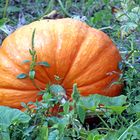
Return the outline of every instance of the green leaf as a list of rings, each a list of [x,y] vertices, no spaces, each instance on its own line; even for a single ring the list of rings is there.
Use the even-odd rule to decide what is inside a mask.
[[[94,134],[92,133],[90,133],[87,138],[86,140],[94,140],[93,137],[94,139]]]
[[[36,51],[33,49],[34,50],[30,49],[29,48],[29,52],[35,59],[36,55],[35,57],[36,54]]]
[[[118,114],[120,114],[125,110],[126,110],[128,106],[109,106],[111,107],[107,107]]]
[[[0,30],[1,30],[8,35],[12,33],[10,32],[14,31],[9,27],[5,25],[1,26],[0,25]]]
[[[28,123],[31,118],[26,114],[17,109],[13,109],[8,107],[2,106],[0,106],[0,139],[3,140],[10,140],[10,137],[9,126],[13,124],[14,125],[20,124],[23,123]]]
[[[0,106],[0,115],[1,113],[0,118],[0,126],[4,126],[3,125],[7,127],[8,127],[12,124],[15,123],[13,124],[18,123],[28,123],[30,119],[30,117],[23,112],[21,112],[21,111],[17,109],[13,109],[8,107],[2,106]]]
[[[94,101],[101,103],[99,104],[104,104],[106,106],[121,106],[126,103],[126,101],[127,97],[123,95],[122,95],[115,97],[110,97],[104,96],[97,94],[93,95],[92,96]]]
[[[71,95],[73,100],[78,101],[80,97],[80,94],[77,87],[77,84],[74,84],[73,87],[72,95]]]
[[[48,140],[48,126],[41,126],[43,127],[39,128],[39,132],[38,136],[36,140]]]
[[[138,103],[134,105],[131,105],[128,109],[129,113],[140,113],[140,103]]]
[[[109,0],[103,0],[104,3],[107,4],[111,1]]]
[[[33,131],[36,126],[35,125],[33,126],[29,126],[29,127],[25,129],[24,134],[25,136],[29,136],[32,131],[33,133]]]
[[[67,101],[63,106],[63,110],[64,114],[68,114],[69,113],[70,105],[69,101]]]
[[[111,131],[105,136],[105,140],[118,140],[119,136],[128,128],[126,128],[122,126],[119,130],[111,132]],[[123,138],[122,140],[124,140]],[[127,140],[127,139],[126,138],[126,140]]]
[[[32,70],[30,71],[29,72],[29,77],[32,81],[35,77],[35,72],[36,71]]]
[[[1,19],[0,20],[0,28],[7,22],[7,18],[3,18]]]
[[[128,135],[131,137],[135,135],[136,139],[140,137],[140,130],[139,132],[140,128],[140,119],[137,120],[130,125],[119,137],[117,140],[124,140],[122,139],[126,140],[124,139],[128,138]],[[137,130],[139,131],[134,131]],[[134,132],[135,132],[135,133],[134,134]]]
[[[10,140],[10,137],[9,130],[5,131],[7,130],[2,130],[2,133],[0,129],[0,140]],[[0,127],[1,129],[1,125]]]
[[[61,85],[57,84],[52,84],[49,88],[51,93],[53,93],[55,95],[63,95],[61,96],[65,95],[64,96],[66,95],[66,91],[65,90]]]
[[[129,19],[126,14],[125,15],[123,11],[119,11],[115,13],[115,15],[118,21],[123,22],[123,21],[127,21]]]
[[[37,65],[45,66],[46,67],[50,67],[50,63],[49,65],[48,62],[38,62]]]
[[[65,137],[61,140],[71,140],[73,139],[69,137]]]
[[[18,77],[15,78],[19,79],[23,79],[27,77],[28,77],[28,75],[24,73],[22,73],[16,76]]]
[[[49,99],[52,99],[52,95],[49,93],[45,94],[43,94],[42,99],[43,97],[43,101],[47,103],[47,102],[51,100]]]
[[[86,112],[84,108],[83,108],[79,105],[76,106],[77,112],[77,113],[81,122],[84,123],[85,118],[86,114]]]
[[[140,95],[139,95],[135,97],[135,101],[139,101],[140,103]]]
[[[88,136],[86,140],[106,140],[104,139],[105,137],[105,136],[101,134],[95,134],[91,132],[88,134]],[[114,139],[113,138],[113,140],[114,140]]]
[[[98,105],[102,104],[106,107],[113,110],[113,111],[117,111],[115,112],[119,113],[126,109],[128,107],[126,106],[123,107],[123,106],[126,102],[126,99],[127,97],[123,95],[116,97],[110,97],[104,96],[97,94],[93,94],[95,95],[91,95],[87,97],[81,97],[79,101],[80,105],[86,109],[88,109],[94,111]]]
[[[6,22],[8,22],[8,19],[7,18],[3,18],[1,19],[0,20],[0,30],[1,30],[7,34],[7,35],[10,34],[10,30],[6,27],[8,26],[5,26]]]
[[[57,130],[53,130],[55,131],[51,131],[49,134],[48,140],[57,140],[57,135],[58,137],[59,131]]]
[[[30,56],[31,55],[33,55],[33,53],[31,49],[29,49]]]
[[[21,106],[25,108],[29,107],[23,102],[21,102]]]
[[[88,110],[88,109],[94,111],[100,102],[98,99],[98,101],[94,101],[94,100],[93,96],[89,96],[85,97],[81,97],[79,100],[79,104],[83,107]]]
[[[60,123],[58,125],[59,135],[63,135],[66,127],[66,124]]]
[[[122,37],[124,37],[128,35],[138,27],[138,24],[137,24],[133,22],[128,22],[122,26],[121,27],[121,33]]]

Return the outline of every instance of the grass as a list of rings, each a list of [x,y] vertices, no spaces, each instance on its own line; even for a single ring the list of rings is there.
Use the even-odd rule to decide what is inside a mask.
[[[43,114],[47,107],[51,108],[59,103],[58,100],[63,97],[55,96],[51,94],[52,87],[46,88],[46,90],[40,93],[43,95],[43,99],[41,103],[35,102],[37,103],[21,104],[28,110],[24,113],[7,108],[0,107],[0,112],[4,111],[12,114],[14,118],[7,118],[10,122],[6,122],[4,117],[0,119],[0,139],[4,139],[8,140],[8,138],[13,140],[18,139],[30,140],[34,139],[41,140],[53,140],[57,139],[64,140],[71,140],[75,139],[88,140],[136,140],[140,139],[140,66],[140,34],[139,36],[140,28],[140,4],[139,0],[98,0],[100,1],[92,0],[41,0],[30,1],[25,0],[19,1],[14,0],[10,1],[7,0],[0,3],[0,44],[3,39],[17,28],[23,25],[47,16],[51,11],[56,10],[56,17],[67,17],[76,18],[86,22],[86,23],[95,28],[102,30],[110,36],[119,49],[122,56],[122,63],[120,67],[123,71],[123,78],[125,86],[121,96],[112,98],[111,99],[103,96],[97,95],[84,99],[78,96],[78,91],[75,84],[73,88],[73,102],[67,102],[61,105],[65,112],[59,114],[63,119],[55,116],[51,117],[47,117]],[[28,105],[33,104],[38,108],[35,110],[29,109]],[[104,107],[98,106],[99,102],[104,100]],[[34,72],[31,72],[31,77],[34,78]],[[69,110],[70,106],[74,108],[73,110]],[[20,114],[22,118],[16,116]],[[51,112],[47,111],[48,115]],[[47,67],[48,64],[44,63]]]

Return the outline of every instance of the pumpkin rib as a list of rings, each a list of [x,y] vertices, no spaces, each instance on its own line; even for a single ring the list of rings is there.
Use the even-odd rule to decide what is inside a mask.
[[[23,70],[26,70],[22,68],[24,67],[20,67],[20,65],[19,65],[13,60],[9,57],[5,57],[8,56],[7,52],[3,51],[3,54],[2,55],[7,59],[5,60],[10,61],[8,62],[14,66],[12,67],[17,69],[22,73],[27,73]],[[6,69],[6,71],[10,74],[13,70],[11,69]],[[44,84],[44,83],[40,81],[40,80],[36,78],[36,81],[41,84]],[[23,79],[19,79],[17,80],[21,80]],[[28,79],[28,80],[32,81],[29,79]],[[15,76],[16,77],[18,74]],[[10,72],[8,72],[8,71],[9,71]],[[19,74],[20,74],[20,73],[19,72]],[[44,86],[45,86],[46,85],[44,85]]]
[[[38,30],[36,30],[36,34],[39,34],[39,36],[41,32],[43,32],[43,31],[42,27],[44,26],[46,30],[44,32],[45,32],[43,35],[43,39],[44,38],[46,37],[45,33],[46,33],[48,33],[50,37],[49,38],[49,42],[55,42],[54,31],[55,31],[52,27],[51,25],[50,27],[50,22],[48,25],[48,21],[44,22],[46,21],[42,21],[42,25],[43,26],[37,27],[38,26],[37,22],[35,23],[33,23],[29,24],[29,27],[34,28],[38,28]],[[52,72],[50,72],[51,70],[49,69],[52,69],[52,65],[47,61],[51,66],[49,67],[51,68],[47,68],[43,67],[41,68],[45,71],[43,72],[46,73],[46,77],[47,76],[49,80],[46,82],[50,82],[54,81],[54,75],[52,78]],[[42,56],[43,54],[46,59],[46,57],[44,52],[44,50],[40,50],[41,46],[39,49],[39,58],[41,61],[43,57]],[[48,51],[49,52],[50,51],[47,45],[46,47],[48,50],[45,50],[46,54],[47,52]],[[56,45],[52,47],[51,48],[57,47],[56,46]],[[54,25],[52,21],[53,27]],[[38,38],[34,39],[37,40],[37,39]],[[50,44],[51,45],[54,43]],[[49,56],[50,58],[50,53]],[[38,22],[40,22],[39,20]],[[53,58],[52,60],[54,60]],[[54,65],[53,67],[55,67]],[[52,53],[53,55],[53,52]]]
[[[122,89],[123,85],[117,84],[112,85],[112,86],[117,87],[118,87],[115,92],[111,93],[108,95],[109,91],[109,89],[110,91],[112,87],[111,86],[112,82],[116,82],[118,76],[112,75],[113,76],[114,76],[112,80],[112,77],[109,76],[95,83],[88,85],[82,86],[78,86],[78,90],[79,90],[81,95],[83,96],[87,96],[91,94],[101,94],[107,96],[113,96],[111,97],[118,95],[118,93],[120,93]],[[72,94],[72,90],[71,88],[69,89],[67,88],[68,93],[67,96],[70,97],[71,92]],[[90,90],[92,89],[93,91],[93,86],[95,87],[94,89],[94,93],[89,91]],[[106,84],[106,80],[107,82],[109,78],[111,80],[107,83],[109,84]],[[88,89],[88,92],[82,92],[87,90],[85,89]],[[102,86],[101,84],[102,82]]]
[[[53,30],[53,32],[49,30],[50,35],[51,37],[49,38],[53,39],[51,40],[55,42],[55,29],[54,31],[55,27]],[[46,73],[47,72],[50,79],[50,82],[55,80],[55,77],[52,79],[48,71],[46,69]],[[57,43],[54,43],[56,44],[52,47],[55,47],[57,50]],[[56,62],[56,57],[54,53],[54,59]],[[56,63],[55,61],[54,67],[56,68]],[[54,26],[56,25],[54,24],[53,24]],[[53,34],[52,35],[52,33],[53,33]],[[56,52],[56,51],[55,50],[55,52]],[[56,71],[56,70],[55,69],[55,71]]]
[[[55,32],[55,34],[57,37],[56,37],[57,39],[56,40],[57,40],[56,42],[58,43],[56,43],[56,50],[54,55],[55,57],[54,58],[55,59],[55,68],[56,68],[56,74],[57,74],[57,76],[60,76],[58,75],[58,67],[57,67],[57,55],[58,55],[58,50],[61,45],[61,48],[62,48],[62,36],[64,35],[60,32],[60,30],[57,29],[57,26],[55,25],[55,29],[56,29],[57,33]],[[58,23],[57,25],[61,27],[62,23]],[[59,81],[60,85],[62,80],[65,78],[63,77],[63,79],[61,80],[61,81]],[[64,32],[64,28],[63,28],[63,32]],[[65,26],[65,25],[64,25]],[[61,29],[62,30],[62,29]],[[60,41],[61,40],[61,41]]]
[[[22,97],[21,95],[21,91],[5,89],[3,90],[4,89],[0,89],[0,105],[8,106],[21,109],[22,108],[21,106],[21,102],[27,103],[31,101],[41,100],[41,96],[39,96],[37,95],[37,91],[29,91],[31,92],[25,91],[23,89],[22,93]],[[13,96],[13,91],[14,93],[14,99]]]
[[[68,85],[70,86],[73,86],[71,85],[72,82],[74,83],[77,83],[77,81],[79,81],[79,79],[81,79],[82,76],[84,80],[84,77],[88,77],[86,76],[87,74],[86,73],[89,73],[88,75],[90,75],[90,77],[89,76],[90,80],[88,81],[88,79],[85,80],[83,84],[81,83],[81,85],[87,84],[87,83],[90,84],[91,82],[90,82],[91,80],[95,80],[96,83],[96,79],[95,78],[92,79],[90,78],[91,77],[94,75],[92,73],[94,73],[94,72],[97,73],[98,71],[97,72],[95,71],[96,65],[95,64],[97,64],[97,66],[100,66],[104,70],[104,72],[99,72],[99,74],[101,73],[102,74],[102,76],[100,75],[100,76],[95,76],[97,79],[98,77],[101,79],[102,79],[104,76],[103,74],[105,74],[105,70],[107,74],[108,72],[111,72],[111,71],[117,71],[118,73],[121,73],[120,71],[118,71],[117,64],[116,63],[112,63],[112,62],[118,62],[121,61],[121,57],[119,56],[119,53],[115,46],[114,46],[114,44],[112,44],[110,45],[110,43],[112,43],[112,41],[111,40],[108,40],[108,42],[102,44],[103,45],[103,47],[97,50],[96,50],[96,56],[92,58],[90,61],[90,63],[86,63],[91,65],[86,65],[86,67],[84,66],[84,67],[82,67],[82,69],[80,71],[78,71],[79,73],[76,73],[76,71],[73,70],[71,70],[71,72],[69,73],[69,75],[67,75],[67,77],[65,78],[65,81],[63,82],[63,85],[66,85],[66,87],[68,88]],[[104,62],[104,60],[102,59],[102,57],[107,55],[107,57],[108,58],[107,61],[105,63],[102,63],[102,61]],[[108,67],[105,66],[104,68],[103,66],[107,63],[108,64],[109,62],[111,62],[110,65]],[[81,63],[79,66],[78,65],[74,68],[75,70],[77,69],[80,68]],[[110,61],[110,58],[113,58],[113,61],[112,60]],[[78,56],[82,58],[82,57],[81,57],[82,55]],[[92,73],[90,71],[94,71]],[[70,83],[66,85],[66,83]],[[110,65],[113,67],[111,68]],[[104,46],[107,46],[107,47],[104,47]],[[118,55],[115,55],[115,54],[118,54]],[[101,64],[104,64],[103,66]],[[90,72],[92,75],[90,75]],[[106,36],[104,36],[105,38]],[[96,61],[94,61],[95,59]],[[111,65],[111,64],[113,64],[113,65]],[[69,77],[69,79],[67,77]],[[81,80],[81,82],[83,81]],[[111,42],[109,43],[109,42]],[[81,51],[83,51],[81,50]],[[102,51],[102,50],[104,50]],[[104,52],[106,52],[104,53]],[[102,56],[100,57],[100,56]],[[106,58],[104,57],[106,59]],[[111,57],[109,58],[109,57]],[[96,58],[98,58],[96,59]],[[85,60],[86,61],[86,59]],[[91,60],[93,60],[91,61]],[[103,60],[101,61],[101,60]],[[71,75],[71,77],[70,76]],[[83,76],[85,76],[83,77]],[[71,79],[73,79],[71,80]],[[72,81],[72,80],[74,80]],[[78,83],[80,83],[78,82]],[[108,43],[109,43],[109,44]],[[101,44],[100,44],[101,45]],[[109,45],[109,46],[108,45]],[[101,51],[100,50],[101,50]],[[100,51],[100,52],[99,51]],[[102,54],[103,53],[103,54]],[[94,56],[94,55],[93,55]],[[84,56],[83,56],[84,57]],[[95,62],[96,62],[96,63]],[[100,65],[101,65],[101,66]],[[84,67],[85,67],[85,68]],[[84,69],[83,68],[84,68]],[[92,69],[93,68],[93,69]],[[101,70],[101,69],[100,69]],[[108,70],[107,70],[108,69]],[[86,83],[85,83],[86,82]]]
[[[93,85],[100,82],[105,80],[111,77],[109,76],[111,75],[107,75],[101,79],[97,80],[99,81],[95,81],[92,83],[88,84],[79,86],[78,84],[78,88],[79,88],[83,87],[82,88],[86,87],[90,85]],[[112,76],[119,77],[119,75],[117,74],[113,74]],[[67,88],[67,90],[72,90],[72,88]],[[115,76],[115,75],[116,75],[117,76]],[[112,78],[112,80],[113,80],[113,79]],[[112,82],[112,81],[111,80],[111,82]],[[114,80],[114,82],[115,82],[115,81]]]
[[[86,67],[85,69],[80,72],[76,76],[75,79],[79,77],[82,77],[83,74],[86,72],[87,72],[88,69],[88,70],[90,65],[94,65],[94,64],[98,59],[102,53],[104,53],[104,51],[101,49],[101,51],[100,54],[99,54],[95,57],[95,59],[93,59],[93,61],[94,63],[92,63]],[[99,80],[105,77],[101,77]],[[65,81],[64,80],[62,84],[64,84]],[[84,86],[84,85],[81,85],[81,86]],[[65,79],[67,79],[66,77]],[[107,49],[107,48],[106,48]],[[97,59],[97,60],[96,59]],[[95,61],[94,61],[95,60]],[[72,69],[72,68],[71,68]],[[70,70],[69,70],[70,71]],[[106,77],[106,76],[105,76]],[[96,82],[96,81],[95,81]]]
[[[44,66],[40,66],[41,68],[40,72],[41,71],[43,70],[46,75],[48,79],[48,84],[51,80],[51,78],[49,74]],[[44,58],[43,53],[40,53],[41,57],[40,55],[39,59],[42,60],[43,56]],[[42,49],[38,51],[43,52],[42,46],[39,48]],[[52,31],[48,30],[49,31],[49,35],[52,36],[51,32]],[[32,26],[32,24],[29,24],[29,26]],[[42,79],[43,81],[44,83],[44,79]],[[50,37],[51,39],[53,38],[51,37]],[[38,31],[37,29],[36,32]],[[49,69],[48,67],[47,69]],[[46,82],[45,84],[47,84]],[[49,28],[48,27],[48,29],[49,29]],[[40,30],[39,31],[40,33]],[[47,53],[47,52],[46,51],[46,53]]]
[[[16,66],[17,70],[18,68],[20,72],[21,70],[21,73],[27,73],[25,67],[24,66],[22,67],[20,66],[25,64],[20,64],[16,63],[16,60],[15,62],[12,56],[12,58],[10,57],[6,57],[9,56],[9,53],[4,50],[3,49],[3,54],[1,55],[5,55],[5,57],[8,61],[12,62],[10,63],[14,65],[15,68]],[[36,77],[37,82],[42,83],[40,84],[45,84],[44,83],[43,79],[42,81]],[[8,69],[6,69],[10,71],[9,72],[13,70]],[[19,74],[20,74],[20,73],[19,72]],[[18,74],[17,73],[17,75],[18,75]],[[44,85],[44,86],[45,86],[46,85]]]
[[[16,41],[18,37],[18,36],[20,32],[22,36],[22,30],[26,30],[28,31],[29,26],[30,28],[30,24],[22,28],[20,28],[17,30],[17,34],[15,31],[11,36],[13,39],[12,45],[13,44],[17,46],[17,48],[16,48],[12,46],[9,48],[12,49],[15,53],[16,54],[17,54],[23,58],[23,59],[22,61],[28,56],[30,56],[30,57],[29,61],[30,59],[31,61],[31,57],[29,51],[29,49],[32,49],[30,48],[29,47],[28,51],[27,53],[23,52],[25,53],[22,53],[23,49],[21,50],[18,48],[20,47],[17,41]],[[3,49],[7,55],[7,56],[11,56],[13,57],[10,57],[13,63],[14,63],[20,67],[22,66],[22,70],[27,71],[27,67],[25,65],[27,64],[22,64],[22,62],[21,63],[17,63],[14,58],[14,54],[12,53],[12,56],[11,54],[12,51],[9,52],[9,49]],[[43,83],[44,83],[44,76],[41,74],[44,72],[38,72],[40,73],[39,76],[36,77],[37,80]],[[9,38],[6,38],[8,39],[3,42],[9,44],[7,43],[9,40]],[[33,29],[30,29],[31,37],[32,37],[32,32],[34,31],[31,31]],[[27,34],[28,39],[29,38],[30,38],[28,34],[26,33],[25,35],[23,34],[24,37]],[[28,68],[29,70],[29,66],[28,64]],[[39,71],[41,71],[40,68]],[[11,41],[10,44],[11,46]]]
[[[86,35],[79,35],[79,31],[81,32],[83,31],[81,27],[87,28],[88,27],[82,26],[82,23],[78,24],[78,26],[77,28],[75,24],[77,24],[76,22],[74,23],[70,21],[66,22],[67,23],[61,22],[59,21],[56,27],[59,26],[59,28],[56,28],[55,31],[57,33],[56,36],[57,47],[55,55],[56,69],[56,74],[62,79],[59,82],[59,84],[61,84],[65,77],[65,76],[69,70],[70,67],[73,62],[74,57],[75,58],[77,51],[79,51],[80,47],[81,44],[85,36]],[[70,31],[66,28],[70,26],[71,28],[71,30]],[[84,30],[84,32],[86,31],[88,30]],[[64,55],[67,54],[66,56]],[[73,33],[74,31],[74,35]],[[63,66],[63,70],[62,68]],[[81,31],[80,29],[81,28]],[[74,51],[71,51],[72,50]],[[63,60],[65,61],[62,61]]]
[[[92,85],[102,81],[103,80],[111,76],[109,75],[107,75],[101,79],[98,80],[93,82],[94,83],[89,83]],[[119,74],[119,73],[116,73],[112,75],[117,75],[115,76],[120,77]],[[88,82],[88,84],[79,86],[79,87],[86,86],[89,84]],[[119,72],[119,71],[118,70],[118,72]],[[112,80],[113,80],[113,79],[112,78]],[[114,80],[114,82],[115,82],[115,81]],[[112,83],[112,82],[111,81],[111,83]]]
[[[12,87],[8,88],[7,87],[5,88],[2,87],[0,90],[6,90],[4,89],[8,90],[19,91],[24,91],[22,90],[27,91],[34,91],[38,92],[40,90],[36,89],[23,89],[11,88]]]
[[[12,89],[25,90],[30,90],[28,91],[32,90],[36,90],[37,89],[32,83],[29,85],[28,85],[27,80],[28,80],[29,82],[30,79],[25,80],[27,81],[23,81],[23,80],[22,78],[20,84],[25,83],[27,83],[26,85],[20,85],[20,86],[15,84],[17,81],[14,81],[13,79],[13,83],[10,84],[9,82],[5,82],[7,80],[9,80],[14,77],[9,77],[9,79],[5,78],[5,81],[4,81],[3,80],[4,84],[5,85],[1,84],[1,88],[8,89]],[[43,89],[44,87],[45,86],[40,84],[41,87],[39,87]],[[0,78],[3,78],[1,75]],[[19,82],[20,79],[18,79],[18,81]]]
[[[64,85],[63,84],[68,74],[72,68],[73,65],[77,57],[79,52],[80,52],[81,47],[78,48],[80,49],[78,49],[76,55],[75,53],[75,57],[74,57],[72,62],[70,66],[69,67],[69,68],[64,77],[60,84]],[[86,35],[85,36],[80,44],[80,46],[81,46],[85,40],[87,36],[89,30],[87,29]],[[82,23],[81,26],[83,25]],[[79,29],[80,31],[80,28]],[[78,45],[79,45],[79,44],[78,43]]]
[[[85,74],[89,72],[87,71],[91,71],[91,67],[94,65],[96,64],[94,63],[99,63],[100,62],[100,58],[101,60],[103,59],[99,57],[102,56],[103,58],[103,55],[107,55],[103,53],[105,52],[103,50],[102,53],[101,51],[99,55],[98,53],[98,57],[97,55],[95,59],[92,60],[94,61],[83,70],[80,70],[82,71],[78,73],[75,77],[75,79],[79,81],[78,79],[81,77],[86,77],[84,76],[88,74]],[[121,73],[120,72],[117,68],[112,67],[114,68],[111,70],[110,68],[106,67],[107,68],[109,69],[105,71],[107,71],[106,74],[103,74],[99,76],[98,75],[98,80],[97,80],[93,78],[95,80],[93,81],[94,80],[90,81],[92,80],[88,81],[87,79],[86,83],[81,84],[80,86],[83,86],[88,84],[92,84],[97,82],[105,78],[106,77],[108,77],[105,75],[108,73],[110,73],[114,71],[114,73],[115,71],[117,75]],[[108,48],[103,49],[106,51],[108,51],[109,54],[109,50],[112,54],[112,50],[108,47]],[[114,51],[116,52],[115,49]],[[97,57],[97,61],[96,59]]]
[[[45,77],[49,78],[47,79],[49,80],[45,83],[44,83],[44,79],[41,80],[42,82],[43,83],[46,85],[48,81],[48,84],[51,80],[51,78],[48,73],[45,67],[43,66],[37,66],[40,71],[39,74],[42,73],[42,70],[45,72],[43,73],[47,75]],[[41,69],[40,70],[40,68],[41,68]]]
[[[9,88],[9,86],[11,86],[10,88],[17,88],[22,90],[24,88],[25,88],[25,83],[26,85],[26,88],[26,89],[31,90],[36,89],[31,82],[30,85],[28,82],[27,85],[26,82],[28,81],[32,82],[31,81],[29,78],[23,79],[18,79],[15,77],[19,74],[16,75],[17,72],[16,72],[15,68],[22,73],[22,68],[21,68],[16,65],[15,64],[17,63],[13,63],[9,57],[8,58],[6,57],[4,52],[1,54],[0,52],[1,58],[2,61],[2,57],[6,62],[4,63],[8,62],[8,64],[6,65],[12,64],[10,67],[15,69],[11,69],[7,67],[6,69],[2,69],[5,67],[1,67],[0,70],[0,77],[2,80],[0,81],[1,83],[0,85],[2,86],[0,87]],[[23,86],[23,88],[22,88],[19,86],[15,86],[18,85],[14,83],[18,81],[20,84],[24,83],[24,86],[22,85],[20,85]],[[13,83],[12,81],[11,84],[9,82],[11,76],[11,79],[13,79]],[[40,83],[40,81],[36,81],[41,85],[45,83]],[[14,72],[12,75],[11,72],[12,72],[14,71]],[[4,81],[2,81],[3,80],[4,78]],[[6,84],[7,82],[7,86]],[[23,72],[24,74],[24,71]]]
[[[16,71],[19,70],[17,71],[21,71],[22,74],[22,70],[20,67],[18,70],[18,67],[15,67],[15,64],[11,62],[11,60],[10,59],[6,57],[4,52],[2,53],[0,52],[1,59],[0,63],[0,74],[1,72],[0,76],[0,80],[1,78],[0,83],[0,87],[4,87],[4,88],[8,87],[7,88],[11,86],[14,87],[19,88],[19,85],[23,86],[24,85],[25,86],[26,84],[26,88],[29,87],[33,89],[36,87],[32,87],[30,83],[28,86],[28,83],[27,85],[25,81],[24,84],[23,81],[19,79],[18,79],[15,77],[19,74],[16,75]],[[17,85],[18,84],[14,84],[18,81],[19,84]],[[14,72],[12,75],[11,72],[12,72],[14,71]],[[12,81],[13,80],[11,83],[10,79],[10,77]],[[4,63],[1,63],[2,62],[4,61]],[[21,84],[23,83],[23,85]],[[11,68],[13,69],[10,69]]]

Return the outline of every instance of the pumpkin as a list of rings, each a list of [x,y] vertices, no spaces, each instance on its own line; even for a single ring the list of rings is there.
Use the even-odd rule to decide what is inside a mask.
[[[122,89],[123,85],[121,84],[112,84],[119,79],[121,72],[118,66],[119,62],[121,61],[121,57],[118,50],[111,40],[106,34],[99,30],[90,27],[84,23],[75,19],[65,18],[66,19],[48,20],[44,20],[36,21],[28,25],[26,25],[18,29],[4,40],[0,49],[0,105],[9,106],[15,108],[21,108],[21,102],[26,102],[32,101],[41,100],[41,97],[37,95],[38,89],[34,86],[29,78],[22,79],[18,79],[15,77],[21,73],[29,73],[29,63],[22,64],[23,60],[31,60],[31,56],[29,50],[32,46],[32,36],[34,29],[36,30],[34,38],[34,45],[37,55],[37,62],[46,61],[50,64],[50,68],[42,66],[36,66],[36,72],[35,81],[38,86],[43,89],[45,88],[47,83],[56,84],[60,84],[65,90],[68,97],[70,97],[72,90],[73,83],[77,83],[79,91],[82,96],[87,96],[90,94],[95,94],[95,93],[107,96],[115,96],[119,95]],[[60,76],[60,81],[55,80],[54,76]]]

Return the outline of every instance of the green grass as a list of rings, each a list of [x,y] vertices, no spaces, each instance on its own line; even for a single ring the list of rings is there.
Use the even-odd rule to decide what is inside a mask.
[[[91,26],[103,31],[109,35],[117,46],[122,56],[122,63],[120,67],[123,71],[123,78],[125,85],[121,96],[112,98],[110,98],[98,95],[92,96],[85,98],[80,97],[78,93],[79,91],[74,84],[73,91],[72,102],[67,101],[66,103],[61,104],[60,100],[63,96],[51,94],[52,90],[54,91],[57,89],[49,85],[45,90],[40,92],[43,96],[42,102],[38,103],[38,102],[26,104],[22,103],[22,104],[27,110],[25,113],[5,107],[0,107],[0,132],[0,139],[5,140],[35,140],[76,140],[76,139],[83,140],[140,140],[140,34],[139,36],[140,28],[140,1],[138,0],[86,0],[37,0],[31,1],[23,0],[19,2],[15,0],[11,1],[2,1],[0,4],[0,44],[4,38],[18,27],[44,17],[53,10],[57,11],[58,16],[63,17],[79,18]],[[64,110],[58,115],[62,117],[55,116],[51,117],[46,117],[46,114],[50,114],[49,109],[46,113],[46,108],[51,108],[59,103]],[[33,104],[37,107],[36,110],[27,108],[29,104]],[[30,75],[32,80],[34,79],[34,67],[32,67]],[[43,62],[39,63],[48,66],[47,62]],[[102,102],[105,106],[101,107],[98,105]],[[3,112],[7,113],[5,119]],[[68,109],[73,106],[73,111]],[[19,75],[19,78],[26,75]],[[37,62],[32,60],[32,64]],[[59,87],[56,87],[60,90],[63,90]],[[33,59],[35,57],[31,54]]]

